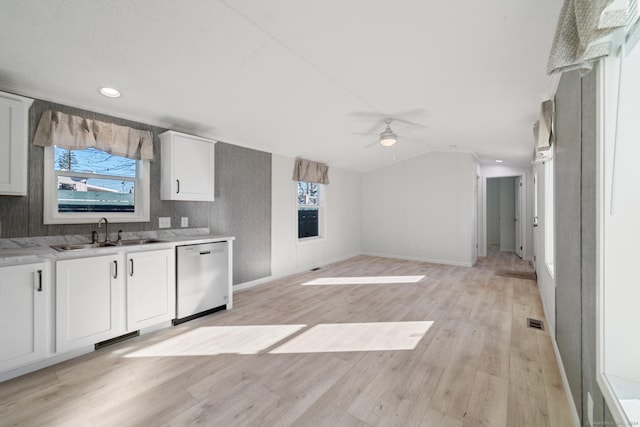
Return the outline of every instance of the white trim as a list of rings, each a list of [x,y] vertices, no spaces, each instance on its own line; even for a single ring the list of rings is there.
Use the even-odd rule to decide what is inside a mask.
[[[393,254],[380,253],[370,252],[363,252],[362,255],[369,256],[387,258],[405,260],[439,264],[456,266],[467,267],[473,267],[473,264],[470,262],[466,262],[447,260],[417,257],[409,256],[405,256]]]
[[[137,161],[136,169],[136,191],[134,192],[135,200],[135,213],[64,213],[62,214],[57,211],[57,190],[55,186],[54,153],[54,146],[49,146],[44,148],[44,163],[43,167],[44,173],[43,220],[43,224],[78,224],[95,223],[102,217],[106,217],[109,222],[150,222],[150,160]]]
[[[564,392],[568,402],[573,422],[576,427],[580,427],[581,423],[577,408],[573,399],[568,379],[555,337],[555,331],[551,328],[547,328],[549,333],[561,378],[562,380]],[[545,300],[540,293],[539,289],[537,290],[541,298],[545,319],[549,319],[547,306],[545,304]]]
[[[621,425],[628,425],[626,415],[606,374],[605,361],[605,282],[604,276],[605,270],[604,259],[605,220],[607,209],[607,204],[605,196],[606,187],[605,164],[605,143],[607,139],[607,133],[611,137],[611,129],[615,129],[615,119],[617,115],[617,99],[619,83],[616,78],[612,80],[607,78],[607,71],[611,71],[615,78],[618,74],[620,56],[611,56],[598,63],[598,75],[596,93],[596,126],[597,130],[596,151],[596,273],[596,381],[614,420]]]
[[[272,275],[254,280],[235,285],[233,287],[233,292],[242,292],[258,286],[266,284],[289,276],[306,272],[313,268],[322,267],[335,263],[344,261],[365,254],[359,253],[356,253],[324,261],[320,264],[308,266],[284,273],[276,275]]]
[[[522,259],[526,260],[531,258],[527,250],[527,240],[526,225],[529,220],[527,212],[527,180],[528,172],[526,173],[501,175],[499,176],[493,176],[480,175],[482,186],[482,222],[481,226],[482,232],[482,237],[478,243],[478,256],[487,256],[487,248],[489,244],[487,240],[487,180],[497,178],[519,178],[522,185],[522,191],[520,199],[520,229],[522,252]]]
[[[577,410],[575,403],[573,399],[565,369],[560,354],[555,338],[551,337],[553,347],[561,377],[565,394],[568,401],[569,407],[574,425],[577,427],[581,427],[580,417]]]

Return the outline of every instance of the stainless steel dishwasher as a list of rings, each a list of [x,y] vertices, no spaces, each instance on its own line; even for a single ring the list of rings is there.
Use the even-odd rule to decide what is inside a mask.
[[[228,241],[193,245],[178,246],[176,254],[177,260],[176,276],[176,318],[173,322],[174,325],[220,310],[225,309],[229,298],[228,292],[229,282]]]

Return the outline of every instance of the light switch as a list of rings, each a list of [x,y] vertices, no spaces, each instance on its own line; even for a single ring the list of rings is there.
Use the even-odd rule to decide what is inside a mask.
[[[171,226],[171,218],[169,217],[159,217],[159,228],[170,228]]]
[[[181,227],[188,227],[188,217],[181,217]]]

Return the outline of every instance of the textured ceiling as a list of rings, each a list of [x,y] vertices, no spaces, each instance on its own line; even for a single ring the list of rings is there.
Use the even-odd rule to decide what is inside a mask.
[[[532,150],[532,127],[541,101],[547,98],[553,83],[544,70],[561,4],[560,0],[500,0],[459,2],[436,0],[371,1],[221,0],[216,1],[130,0],[3,0],[0,18],[0,89],[149,123],[287,156],[301,156],[349,170],[366,171],[431,150],[455,150],[475,153],[483,163],[502,158],[506,164],[528,164]],[[400,139],[394,147],[369,146],[384,128],[383,119],[387,116],[403,118],[423,126],[392,123]],[[100,86],[116,86],[124,95],[118,99],[106,99],[97,93]]]

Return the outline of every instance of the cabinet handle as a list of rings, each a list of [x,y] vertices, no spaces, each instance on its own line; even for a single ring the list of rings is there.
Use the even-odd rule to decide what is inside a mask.
[[[133,276],[134,274],[134,260],[132,259],[130,259],[130,276]]]
[[[38,286],[37,290],[38,292],[42,292],[43,291],[42,284],[42,270],[37,270],[38,276]]]
[[[178,178],[176,181],[177,185],[177,189],[176,193],[177,195],[180,191],[180,182]]]
[[[116,279],[118,276],[118,265],[117,260],[114,260],[113,263],[114,263],[115,271],[113,278]]]

